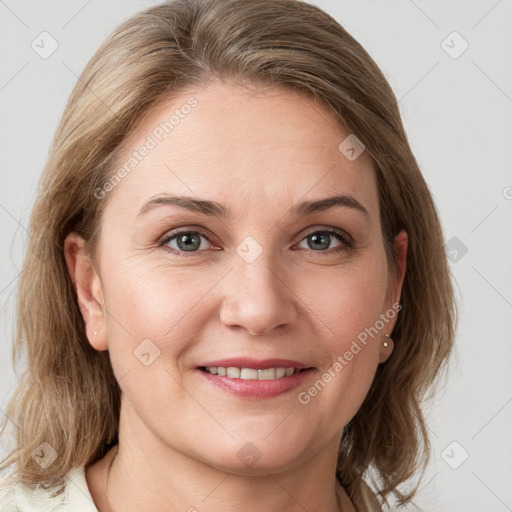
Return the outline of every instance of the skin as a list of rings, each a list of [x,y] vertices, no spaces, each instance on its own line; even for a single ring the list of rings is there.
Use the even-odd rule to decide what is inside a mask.
[[[398,233],[394,247],[399,269],[395,275],[388,267],[382,238],[375,170],[367,151],[351,162],[337,147],[350,134],[323,105],[282,87],[253,93],[235,84],[215,81],[203,89],[192,89],[162,103],[126,140],[124,158],[143,144],[150,132],[192,96],[199,104],[106,196],[96,263],[83,252],[83,240],[73,232],[65,240],[65,256],[77,293],[90,344],[97,350],[108,350],[122,394],[119,446],[86,470],[86,479],[96,505],[101,512],[155,510],[230,512],[272,510],[355,511],[346,493],[334,477],[341,432],[363,403],[378,366],[391,355],[394,344],[384,347],[384,334],[392,332],[397,315],[305,406],[298,401],[298,394],[312,386],[349,348],[359,334],[399,301],[406,264],[407,233]],[[302,386],[271,399],[246,399],[218,389],[198,373],[197,366],[205,361],[240,356],[262,359],[276,357],[298,360],[316,369]],[[187,211],[176,206],[161,205],[138,217],[139,210],[148,199],[163,192],[217,201],[233,210],[232,220]],[[300,201],[325,198],[337,194],[350,194],[368,210],[368,219],[356,209],[338,206],[300,218],[289,215],[291,208]],[[158,240],[174,229],[202,230],[201,247],[188,253],[175,240],[166,244],[181,254],[172,255]],[[328,248],[307,244],[311,233],[335,227],[349,234],[356,244],[351,250],[332,235]],[[262,248],[262,254],[250,264],[235,251],[247,236],[253,236]],[[145,338],[158,348],[161,354],[147,367],[133,353]],[[262,456],[250,467],[236,453],[250,441]],[[108,466],[116,455],[108,477]]]

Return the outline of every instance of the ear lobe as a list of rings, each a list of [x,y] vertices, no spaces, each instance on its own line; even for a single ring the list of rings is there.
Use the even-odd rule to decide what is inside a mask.
[[[107,350],[108,346],[105,331],[102,327],[105,321],[103,296],[101,280],[95,268],[92,260],[85,252],[84,246],[85,240],[77,234],[73,232],[66,237],[64,244],[64,251],[68,272],[76,292],[79,307],[86,326],[86,333],[90,344],[97,350]]]
[[[383,363],[386,362],[391,355],[393,351],[394,347],[394,343],[391,337],[388,338],[384,336],[381,349],[379,351],[379,363]],[[384,346],[384,342],[387,342],[387,347]]]

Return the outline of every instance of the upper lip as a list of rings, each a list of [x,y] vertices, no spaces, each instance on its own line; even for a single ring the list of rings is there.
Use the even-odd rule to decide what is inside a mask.
[[[265,369],[282,367],[287,368],[291,367],[301,369],[312,368],[309,366],[300,362],[292,360],[275,358],[260,360],[244,357],[240,357],[238,358],[234,358],[210,361],[199,366],[202,367],[233,367],[255,369]]]

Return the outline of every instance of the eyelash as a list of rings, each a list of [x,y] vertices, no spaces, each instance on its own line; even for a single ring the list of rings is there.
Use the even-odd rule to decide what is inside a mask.
[[[312,249],[309,249],[310,252],[329,255],[340,251],[354,249],[354,243],[352,237],[343,231],[336,228],[320,229],[316,228],[306,233],[299,243],[301,242],[309,236],[316,233],[322,233],[331,235],[338,239],[343,244],[332,250],[324,250],[316,251]],[[205,238],[209,243],[213,243],[205,232],[199,229],[181,229],[166,234],[164,239],[158,242],[158,246],[175,255],[188,257],[193,256],[203,251],[180,251],[166,246],[169,242],[181,234],[188,233],[197,233]]]

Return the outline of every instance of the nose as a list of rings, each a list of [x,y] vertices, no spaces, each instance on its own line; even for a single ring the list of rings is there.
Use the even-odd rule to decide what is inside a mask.
[[[297,317],[297,298],[283,273],[265,257],[264,253],[255,261],[249,263],[240,258],[235,264],[235,268],[228,274],[227,279],[224,283],[224,295],[220,315],[221,322],[226,326],[243,328],[253,335],[262,336],[271,332],[278,327],[283,327],[294,322]]]

